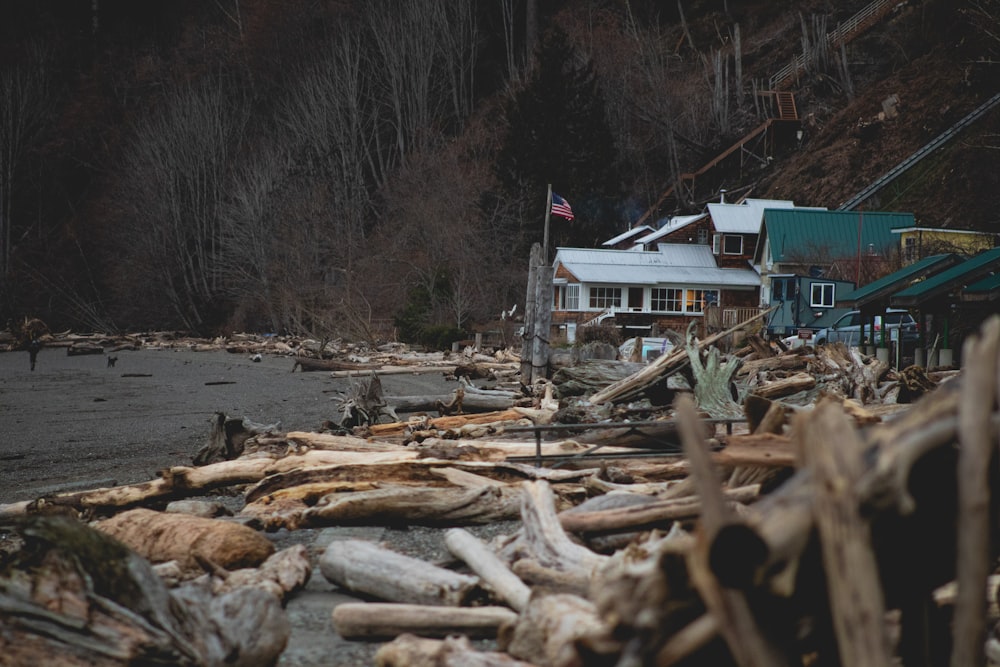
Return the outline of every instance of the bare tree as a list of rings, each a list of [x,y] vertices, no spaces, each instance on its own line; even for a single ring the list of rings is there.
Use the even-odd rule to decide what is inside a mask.
[[[171,306],[185,326],[198,331],[205,324],[216,299],[222,292],[222,274],[219,263],[223,240],[221,209],[225,195],[227,170],[233,147],[241,139],[248,112],[246,104],[226,96],[218,82],[206,84],[178,86],[163,101],[162,106],[150,112],[137,123],[123,169],[131,191],[132,214],[136,222],[129,230],[123,251],[136,253],[144,259],[133,266],[151,280],[163,285]]]
[[[13,218],[13,198],[16,181],[24,154],[40,127],[48,97],[48,75],[43,52],[33,48],[31,61],[0,70],[0,283],[6,284],[11,267],[15,237],[15,222]]]
[[[722,134],[728,134],[731,129],[730,118],[729,73],[728,60],[720,49],[712,52],[711,59],[704,57],[703,62],[706,81],[711,88],[710,105],[711,116],[718,131]]]
[[[279,218],[272,204],[271,194],[278,186],[285,174],[280,157],[275,150],[265,146],[259,148],[236,169],[230,180],[225,204],[221,212],[223,251],[218,267],[226,277],[226,292],[236,303],[245,304],[243,310],[261,310],[266,313],[271,330],[280,330],[284,323],[277,307],[280,302],[278,295],[279,286],[275,285],[273,270],[277,260],[274,240],[281,233]]]
[[[512,83],[516,83],[522,80],[522,71],[524,59],[520,56],[516,46],[516,30],[514,6],[514,0],[499,0],[501,8],[504,37],[505,60],[507,80]]]

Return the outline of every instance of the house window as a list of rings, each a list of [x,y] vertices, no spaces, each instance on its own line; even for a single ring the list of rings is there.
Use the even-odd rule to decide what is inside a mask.
[[[917,253],[916,238],[910,236],[905,238],[904,247],[904,260],[910,262],[914,261],[918,258]]]
[[[589,293],[589,307],[593,309],[604,309],[612,307],[621,307],[621,288],[611,287],[591,287]]]
[[[709,233],[707,228],[702,227],[697,230],[697,244],[707,245],[709,241]]]
[[[719,290],[710,290],[690,289],[686,291],[685,312],[692,313],[703,313],[706,305],[713,303],[719,303]]]
[[[683,312],[683,294],[684,290],[677,288],[651,288],[651,310],[661,312]]]
[[[779,302],[787,300],[791,300],[795,298],[794,282],[790,279],[772,279],[771,284],[771,298],[772,302],[777,301]]]
[[[810,306],[816,308],[830,308],[834,307],[835,295],[835,283],[813,283],[811,286],[811,291]]]
[[[743,235],[723,235],[723,253],[730,255],[739,255],[743,254]]]
[[[563,293],[564,301],[562,305],[564,310],[580,310],[580,284],[567,284]]]

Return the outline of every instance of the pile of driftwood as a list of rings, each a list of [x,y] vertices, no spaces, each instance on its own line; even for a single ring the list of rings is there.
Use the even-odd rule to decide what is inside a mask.
[[[890,665],[979,665],[1000,654],[986,592],[997,549],[1000,318],[995,317],[963,349],[966,371],[934,378],[916,368],[897,373],[845,347],[778,351],[758,340],[728,355],[718,352],[719,336],[694,341],[616,378],[589,375],[597,390],[558,400],[558,383],[511,392],[509,408],[383,423],[377,419],[335,432],[280,432],[219,414],[198,466],[171,468],[145,484],[60,494],[0,508],[0,653],[17,663],[273,665],[289,636],[281,606],[314,572],[368,602],[344,603],[331,610],[332,628],[345,638],[384,641],[375,658],[378,665]],[[354,540],[333,542],[314,562],[301,546],[276,552],[260,530],[399,523],[441,527],[453,562],[431,563],[395,552],[390,546]],[[514,522],[510,533],[484,543],[465,528],[501,520]],[[367,384],[356,398],[384,416],[397,401]],[[204,496],[221,489],[240,493],[240,507],[232,517]],[[468,639],[494,638],[494,651],[478,650]],[[613,421],[641,411],[644,421]]]

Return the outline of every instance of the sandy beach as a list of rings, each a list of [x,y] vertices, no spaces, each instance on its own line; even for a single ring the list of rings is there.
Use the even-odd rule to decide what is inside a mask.
[[[68,356],[64,348],[43,348],[32,372],[27,352],[0,352],[0,504],[31,499],[55,491],[135,483],[151,479],[164,467],[188,464],[207,439],[212,415],[217,412],[263,424],[280,423],[280,430],[318,430],[325,419],[336,419],[334,399],[350,388],[353,378],[332,378],[328,372],[293,372],[293,357],[265,356],[255,363],[250,355],[177,349],[124,350],[104,355]],[[439,373],[385,375],[381,380],[386,396],[448,393],[456,387]],[[118,357],[114,367],[108,367],[108,356]]]

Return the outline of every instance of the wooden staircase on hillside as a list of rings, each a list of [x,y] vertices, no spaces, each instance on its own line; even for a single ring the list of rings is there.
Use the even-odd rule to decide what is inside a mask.
[[[634,225],[642,225],[656,213],[668,198],[679,195],[687,201],[693,200],[695,180],[737,151],[741,151],[741,158],[748,143],[760,137],[767,138],[767,132],[774,123],[799,123],[794,94],[781,88],[808,66],[810,57],[800,53],[794,60],[770,77],[768,91],[760,91],[758,95],[773,96],[776,105],[777,115],[767,120],[695,172],[680,174],[676,182],[668,187],[653,206],[645,212]],[[879,22],[905,0],[874,0],[848,20],[840,24],[826,35],[829,47],[833,49],[847,43]]]
[[[837,49],[843,44],[848,43],[880,21],[905,0],[875,0],[846,21],[837,25],[835,29],[826,34],[826,39],[830,49]],[[790,63],[779,70],[769,79],[769,89],[774,90],[779,90],[802,71],[806,69],[810,63],[810,55],[799,53]]]
[[[788,91],[761,91],[757,95],[766,96],[773,96],[777,115],[766,120],[694,172],[680,174],[676,183],[667,188],[653,206],[649,208],[633,226],[638,226],[644,223],[657,212],[664,202],[678,191],[681,197],[688,201],[693,200],[696,180],[717,166],[739,150],[741,160],[740,167],[744,164],[743,159],[747,154],[766,163],[766,156],[759,156],[746,148],[750,143],[760,139],[766,143],[769,136],[768,131],[777,123],[787,124],[792,123],[798,124],[799,120],[794,94]]]
[[[799,121],[794,95],[790,92],[786,91],[775,91],[776,102],[778,111],[778,120],[787,121]]]

